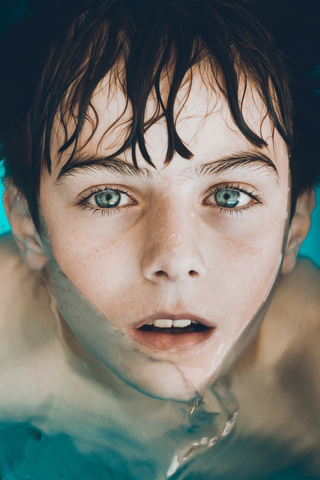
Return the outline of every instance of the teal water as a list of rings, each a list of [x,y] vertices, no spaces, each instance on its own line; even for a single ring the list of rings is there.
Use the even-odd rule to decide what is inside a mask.
[[[316,189],[316,207],[312,215],[312,223],[310,231],[307,237],[300,250],[300,254],[309,258],[320,268],[320,185]],[[9,231],[10,231],[10,227],[5,215],[4,209],[1,199],[0,204],[0,235]],[[3,191],[3,187],[0,182],[0,197],[2,198]]]

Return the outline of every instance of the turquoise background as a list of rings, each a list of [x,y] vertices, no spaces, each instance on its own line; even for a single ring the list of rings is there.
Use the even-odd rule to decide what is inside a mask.
[[[309,258],[320,268],[320,185],[316,189],[316,201],[317,205],[312,215],[312,223],[310,231],[307,237],[300,250],[300,254]],[[0,205],[0,234],[8,232],[10,228],[5,215],[2,203],[2,199],[3,187],[0,181],[0,194],[1,198]]]
[[[300,254],[309,258],[320,268],[320,186],[318,185],[316,189],[316,206],[313,212],[311,219],[312,222],[310,231],[300,250]]]

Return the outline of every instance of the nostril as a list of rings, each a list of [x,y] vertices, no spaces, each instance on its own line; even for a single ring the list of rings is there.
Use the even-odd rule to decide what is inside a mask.
[[[156,270],[155,274],[157,277],[164,276],[166,276],[165,272],[161,270],[157,271]]]
[[[190,270],[189,273],[190,276],[194,277],[199,275],[198,272],[194,271],[195,270]]]
[[[167,277],[172,278],[175,276],[173,275],[168,275],[165,271],[161,270],[159,270],[154,273],[154,275],[157,277]],[[194,270],[190,270],[188,273],[189,276],[193,277],[197,277],[199,274],[198,272]]]

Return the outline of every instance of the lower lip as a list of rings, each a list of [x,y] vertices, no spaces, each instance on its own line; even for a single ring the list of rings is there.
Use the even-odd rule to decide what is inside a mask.
[[[130,335],[133,340],[140,345],[149,349],[163,351],[180,351],[193,349],[207,343],[212,336],[216,328],[208,328],[199,332],[189,333],[176,333],[172,334],[168,333],[154,332],[144,331],[137,329],[130,332]]]

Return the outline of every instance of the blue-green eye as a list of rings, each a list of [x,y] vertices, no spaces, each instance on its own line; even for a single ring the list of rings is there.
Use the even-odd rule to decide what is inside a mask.
[[[236,207],[239,203],[240,196],[241,192],[231,189],[222,189],[224,190],[220,190],[215,193],[215,198],[216,202],[220,207],[227,208],[232,208]]]
[[[251,192],[247,192],[244,187],[229,185],[231,186],[225,185],[227,186],[217,187],[212,189],[210,195],[205,199],[204,204],[210,206],[210,205],[219,207],[226,210],[241,210],[240,206],[241,207],[245,207],[257,203],[261,203],[257,197]]]
[[[118,206],[120,202],[121,198],[121,194],[119,191],[115,190],[105,190],[107,191],[97,193],[94,197],[95,202],[98,207],[101,208],[113,208]]]

